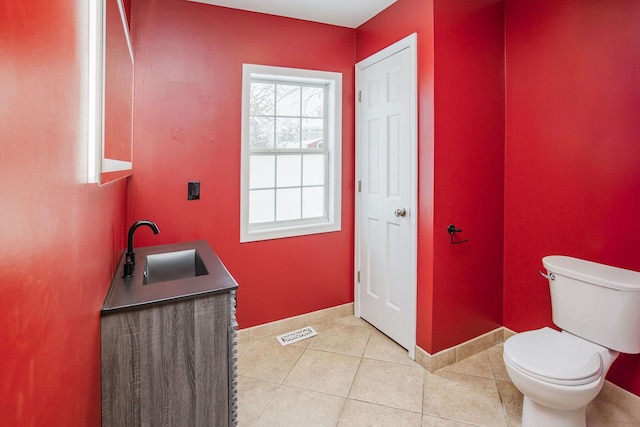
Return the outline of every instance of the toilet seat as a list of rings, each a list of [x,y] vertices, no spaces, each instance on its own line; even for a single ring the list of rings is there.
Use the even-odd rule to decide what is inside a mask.
[[[504,345],[504,353],[505,359],[512,367],[521,371],[527,375],[545,382],[561,385],[578,385],[587,384],[597,380],[602,376],[603,366],[601,354],[608,351],[605,348],[565,332],[561,332],[547,327],[541,329],[522,333],[514,336],[507,340]]]

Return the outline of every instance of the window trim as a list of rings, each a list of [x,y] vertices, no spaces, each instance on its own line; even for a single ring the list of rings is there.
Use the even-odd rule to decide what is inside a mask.
[[[341,205],[342,133],[342,73],[250,64],[243,64],[242,91],[241,167],[240,243],[341,231]],[[266,79],[276,81],[321,84],[328,84],[327,97],[327,147],[328,155],[327,218],[305,220],[292,224],[283,220],[280,224],[268,226],[263,224],[249,225],[249,172],[250,150],[249,144],[250,84],[252,79]]]

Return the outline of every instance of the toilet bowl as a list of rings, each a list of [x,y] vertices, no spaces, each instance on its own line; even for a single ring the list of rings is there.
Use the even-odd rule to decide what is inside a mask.
[[[555,427],[586,426],[586,407],[599,393],[604,383],[605,375],[618,353],[565,332],[561,332],[546,327],[541,329],[521,333],[505,341],[503,356],[507,372],[513,383],[524,394],[523,409],[523,427],[541,426]]]
[[[506,370],[514,385],[523,395],[522,427],[586,427],[586,407],[598,394],[602,388],[608,370],[620,352],[635,354],[640,353],[640,273],[633,271],[564,256],[547,256],[542,259],[548,274],[540,273],[549,280],[551,295],[553,321],[562,331],[547,327],[514,335],[505,341],[503,355]]]

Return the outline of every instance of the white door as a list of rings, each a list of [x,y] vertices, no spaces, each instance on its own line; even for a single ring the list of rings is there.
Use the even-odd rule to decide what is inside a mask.
[[[357,64],[357,172],[358,188],[356,204],[356,313],[408,350],[414,358],[416,321],[417,195],[416,55],[414,34],[375,55]]]

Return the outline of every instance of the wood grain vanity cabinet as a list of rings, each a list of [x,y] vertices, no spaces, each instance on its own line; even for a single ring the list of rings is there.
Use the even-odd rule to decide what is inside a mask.
[[[236,358],[235,281],[229,276],[213,282],[217,285],[210,291],[113,309],[115,297],[110,289],[101,314],[102,414],[102,426],[236,426]],[[166,292],[162,285],[170,286],[174,283],[158,283],[141,287],[156,286],[159,292]],[[220,262],[221,269],[209,268],[209,273],[229,274]],[[113,282],[122,282],[117,277]]]

